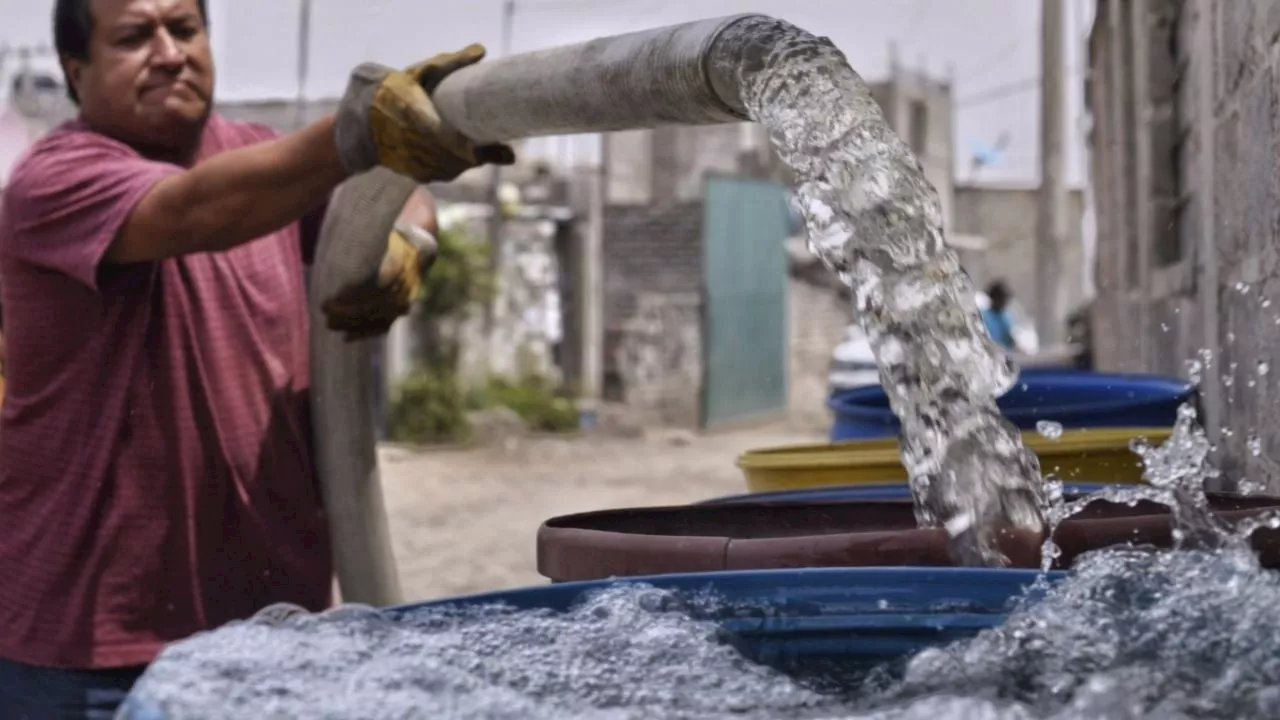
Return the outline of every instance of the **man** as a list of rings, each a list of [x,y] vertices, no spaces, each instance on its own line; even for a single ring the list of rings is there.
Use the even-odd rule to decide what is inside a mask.
[[[54,38],[79,118],[42,138],[15,167],[0,206],[0,284],[3,294],[8,389],[0,421],[0,717],[109,717],[141,670],[164,644],[284,601],[317,611],[331,602],[330,546],[312,462],[308,403],[308,331],[303,277],[318,213],[339,183],[381,166],[421,183],[451,179],[472,166],[514,160],[506,146],[477,147],[439,120],[427,92],[451,71],[482,59],[481,46],[438,56],[403,72],[367,64],[355,69],[338,112],[284,138],[211,112],[214,78],[204,0],[56,0]],[[419,286],[425,255],[398,233],[390,233],[379,278],[350,288],[326,306],[329,326],[359,337],[383,332]],[[431,209],[421,197],[404,210],[429,225]]]
[[[1016,350],[1017,348],[1013,332],[1013,325],[1008,310],[1011,295],[1006,285],[1000,281],[996,281],[989,286],[986,292],[990,302],[990,307],[982,310],[981,315],[987,330],[993,340],[1007,350]]]

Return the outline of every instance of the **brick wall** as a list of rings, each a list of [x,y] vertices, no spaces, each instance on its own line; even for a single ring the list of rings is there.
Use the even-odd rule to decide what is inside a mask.
[[[617,332],[636,311],[636,297],[642,293],[700,293],[702,285],[702,259],[701,238],[703,206],[699,201],[661,206],[610,206],[606,214],[604,248],[605,332]]]
[[[1182,374],[1184,363],[1201,347],[1211,350],[1215,364],[1202,383],[1208,425],[1222,449],[1221,463],[1232,477],[1244,473],[1280,491],[1280,426],[1273,420],[1280,405],[1280,373],[1257,374],[1258,362],[1272,363],[1280,350],[1280,138],[1276,83],[1280,76],[1280,0],[1101,0],[1091,42],[1090,99],[1095,122],[1092,143],[1094,182],[1098,190],[1099,296],[1095,311],[1096,356],[1101,367]],[[1247,438],[1257,433],[1264,452],[1256,457],[1246,449]]]

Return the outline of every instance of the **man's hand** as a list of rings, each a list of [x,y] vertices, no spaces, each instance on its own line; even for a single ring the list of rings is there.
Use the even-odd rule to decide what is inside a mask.
[[[329,329],[344,333],[349,342],[385,334],[396,319],[408,313],[414,300],[419,297],[424,279],[436,257],[437,244],[433,235],[419,225],[406,220],[402,217],[388,236],[387,249],[374,282],[347,289],[322,304]]]
[[[514,152],[506,145],[477,146],[442,120],[428,94],[450,73],[480,61],[485,55],[484,46],[473,44],[457,52],[440,54],[402,71],[371,63],[362,64],[354,70],[338,111],[335,128],[335,137],[341,162],[349,173],[359,173],[379,165],[423,183],[452,180],[465,171],[483,164],[511,165],[514,161]]]
[[[394,224],[388,232],[376,275],[358,284],[345,287],[322,304],[327,326],[332,330],[344,333],[348,342],[385,334],[396,319],[408,313],[413,302],[420,297],[424,279],[437,256],[437,244],[433,233],[438,230],[438,220],[434,201],[424,189],[419,188],[413,191],[400,209]],[[373,177],[360,182],[377,182]],[[355,242],[357,238],[346,238],[345,242]],[[386,172],[385,177],[397,177]]]

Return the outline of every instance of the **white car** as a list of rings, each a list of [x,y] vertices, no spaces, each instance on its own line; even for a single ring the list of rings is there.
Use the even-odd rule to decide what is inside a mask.
[[[878,370],[869,340],[859,324],[852,323],[847,326],[844,338],[834,349],[828,379],[829,392],[835,392],[880,384]],[[1013,320],[1012,334],[1019,354],[1034,355],[1039,349],[1038,335],[1029,317],[1015,301],[1008,309]],[[990,308],[989,299],[985,293],[978,292],[975,299],[980,309]]]

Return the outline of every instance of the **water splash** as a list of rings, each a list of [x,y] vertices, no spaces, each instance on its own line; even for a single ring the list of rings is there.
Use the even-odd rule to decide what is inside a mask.
[[[940,201],[911,150],[888,126],[867,85],[829,41],[766,18],[735,22],[721,40],[729,45],[758,48],[742,66],[728,70],[737,74],[743,99],[753,118],[767,129],[776,150],[795,175],[797,200],[807,229],[810,249],[853,288],[857,313],[871,344],[892,409],[902,423],[901,448],[921,524],[945,526],[953,538],[954,552],[967,564],[1003,564],[1005,559],[994,546],[994,533],[1000,525],[1042,530],[1041,481],[1037,457],[1023,446],[1018,430],[1001,415],[994,400],[1016,382],[1017,370],[985,331],[975,300],[975,289],[943,237]]]
[[[1052,587],[1041,601],[1019,608],[1000,628],[982,633],[975,640],[924,652],[911,661],[903,683],[893,683],[865,702],[872,706],[895,702],[908,707],[918,706],[921,698],[945,696],[979,698],[995,705],[999,712],[982,717],[1123,720],[1152,720],[1172,718],[1271,718],[1280,712],[1280,657],[1275,653],[1274,639],[1280,631],[1280,575],[1260,569],[1254,556],[1245,550],[1164,552],[1134,549],[1094,553],[1079,560],[1071,578]]]
[[[733,638],[708,618],[727,608],[713,595],[680,596],[641,585],[606,588],[566,614],[495,607],[440,608],[404,616],[360,610],[235,623],[169,647],[140,680],[133,694],[163,709],[167,720],[213,720],[253,717],[389,720],[427,715],[458,720],[638,720],[657,716],[677,720],[934,720],[945,717],[1003,720],[1151,720],[1205,718],[1271,719],[1280,715],[1280,660],[1273,641],[1280,633],[1280,574],[1262,568],[1248,544],[1254,531],[1280,529],[1280,513],[1262,514],[1231,527],[1209,512],[1203,486],[1218,474],[1208,461],[1210,445],[1191,405],[1181,407],[1172,437],[1161,446],[1135,441],[1150,486],[1113,487],[1077,501],[1064,501],[1062,483],[1051,475],[1045,482],[1043,514],[1053,527],[1098,498],[1131,504],[1150,499],[1171,506],[1177,550],[1123,547],[1098,550],[1076,559],[1070,576],[1053,584],[1043,577],[1032,594],[1017,601],[1005,623],[967,640],[921,652],[905,664],[794,677],[746,661],[734,648]],[[893,604],[881,598],[876,608],[894,613]],[[1044,557],[1051,564],[1055,549],[1049,544]]]
[[[239,622],[168,647],[135,686],[134,697],[162,710],[168,720],[211,720],[258,717],[348,720],[432,717],[453,720],[643,720],[649,718],[762,720],[827,717],[838,704],[781,673],[747,661],[731,644],[721,641],[717,623],[692,619],[686,612],[715,603],[713,598],[677,598],[671,593],[641,586],[606,589],[568,613],[525,611],[499,606],[431,610],[401,617],[371,610]]]
[[[1064,429],[1061,423],[1046,420],[1037,421],[1036,428],[1038,434],[1047,439],[1052,441],[1056,441],[1060,439],[1064,433]]]

